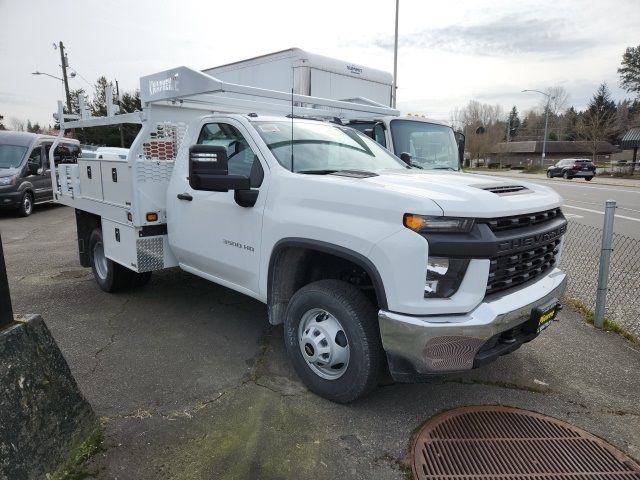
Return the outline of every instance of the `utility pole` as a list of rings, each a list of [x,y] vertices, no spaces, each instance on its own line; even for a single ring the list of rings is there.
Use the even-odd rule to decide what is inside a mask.
[[[120,100],[119,89],[118,81],[116,79],[115,83],[116,89],[117,102],[119,109],[119,113],[122,113]],[[119,126],[120,139],[121,147],[125,149],[123,130],[123,125],[122,122]]]
[[[60,41],[59,46],[61,58],[61,65],[63,77],[63,81],[65,90],[67,106],[68,114],[72,113],[71,99],[70,94],[68,83],[67,73],[68,61],[66,54],[64,52],[64,46],[62,41]]]
[[[394,53],[394,66],[392,88],[392,108],[396,108],[397,86],[397,62],[398,40],[398,29],[399,7],[399,0],[396,0],[395,30]]]

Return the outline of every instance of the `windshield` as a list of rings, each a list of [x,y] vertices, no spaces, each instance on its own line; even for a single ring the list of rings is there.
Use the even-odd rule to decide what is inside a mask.
[[[444,125],[408,120],[391,120],[390,127],[396,155],[406,152],[411,155],[412,164],[425,169],[444,169],[459,170],[459,155],[457,143],[452,129]]]
[[[2,144],[4,145],[0,145],[0,169],[4,169],[15,168],[19,167],[27,150],[27,147],[21,146]]]
[[[349,170],[406,169],[407,165],[369,138],[350,128],[333,124],[298,122],[293,125],[293,140],[294,172],[315,173]],[[254,122],[258,132],[280,164],[287,169],[291,170],[292,123],[285,121],[265,122]]]

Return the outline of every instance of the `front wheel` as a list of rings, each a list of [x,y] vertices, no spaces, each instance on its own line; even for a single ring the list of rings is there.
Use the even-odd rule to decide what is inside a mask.
[[[562,173],[564,174],[562,175],[564,179],[569,180],[573,177],[570,177],[568,172],[566,171]]]
[[[336,280],[321,280],[305,286],[295,293],[289,302],[285,318],[285,345],[288,356],[297,374],[309,390],[332,401],[343,403],[355,401],[368,393],[376,387],[384,364],[384,355],[377,323],[377,311],[370,301],[359,289],[348,283]]]
[[[91,234],[89,243],[90,253],[90,262],[94,277],[98,285],[103,291],[111,293],[147,284],[151,277],[151,272],[141,273],[137,273],[107,258],[105,254],[103,236],[100,228],[96,228]]]
[[[33,211],[33,197],[31,193],[25,192],[21,199],[21,202],[18,208],[18,215],[22,217],[26,217],[30,216]]]

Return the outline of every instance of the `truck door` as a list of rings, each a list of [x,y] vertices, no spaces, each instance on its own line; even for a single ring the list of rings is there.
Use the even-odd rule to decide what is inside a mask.
[[[255,143],[241,123],[231,119],[208,121],[201,126],[196,143],[223,146],[227,150],[229,174],[250,176],[252,189],[259,189],[258,199],[253,207],[240,207],[234,199],[234,191],[222,192],[199,191],[191,187],[188,180],[188,156],[182,155],[177,165],[168,190],[168,204],[169,241],[182,268],[191,272],[222,284],[229,284],[254,296],[258,296],[262,220],[268,185],[268,176]]]

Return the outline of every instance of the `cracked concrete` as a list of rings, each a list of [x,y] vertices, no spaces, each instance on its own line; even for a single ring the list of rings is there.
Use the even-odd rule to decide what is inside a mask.
[[[452,376],[435,377],[419,385],[386,385],[354,405],[336,405],[308,393],[287,362],[280,326],[268,325],[266,308],[258,302],[175,269],[154,275],[150,284],[138,290],[111,295],[101,292],[91,280],[65,272],[79,272],[73,211],[60,207],[43,207],[26,220],[0,214],[3,238],[17,239],[4,248],[16,313],[41,312],[69,363],[79,385],[102,420],[107,449],[91,459],[89,467],[101,479],[277,479],[314,477],[353,479],[406,479],[406,461],[411,434],[429,417],[441,411],[463,405],[496,404],[516,406],[548,414],[574,424],[610,442],[633,457],[640,458],[640,389],[637,374],[640,369],[640,349],[616,335],[596,331],[568,307],[540,338],[483,369]],[[49,278],[36,285],[20,278]]]

